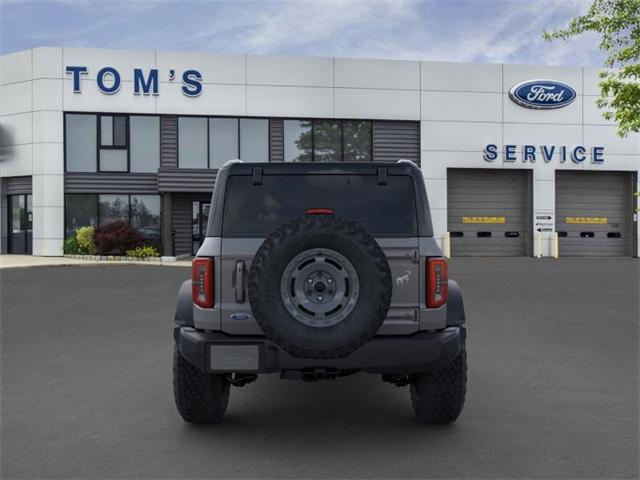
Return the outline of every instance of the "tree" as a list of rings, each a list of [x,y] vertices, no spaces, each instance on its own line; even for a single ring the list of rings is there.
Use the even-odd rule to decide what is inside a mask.
[[[640,0],[595,0],[586,13],[571,20],[567,28],[551,32],[544,31],[543,36],[546,40],[565,39],[587,32],[595,32],[601,35],[600,49],[607,52],[604,68],[600,73],[601,94],[597,102],[598,108],[603,109],[603,117],[608,120],[616,120],[619,136],[625,136],[630,132],[640,132]]]

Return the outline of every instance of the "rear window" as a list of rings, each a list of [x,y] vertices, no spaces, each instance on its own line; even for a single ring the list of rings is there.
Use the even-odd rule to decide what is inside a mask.
[[[281,225],[291,220],[305,215],[305,211],[310,208],[332,208],[336,216],[353,220],[374,236],[417,236],[417,217],[413,179],[406,175],[390,175],[386,185],[378,184],[377,175],[315,175],[264,175],[262,185],[253,185],[251,175],[231,175],[227,181],[222,230],[224,236],[251,237],[268,235]]]

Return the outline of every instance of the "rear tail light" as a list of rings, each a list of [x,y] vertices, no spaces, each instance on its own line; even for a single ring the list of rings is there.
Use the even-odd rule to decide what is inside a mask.
[[[304,212],[308,215],[332,215],[335,213],[333,209],[329,208],[309,208]]]
[[[192,263],[192,299],[195,304],[203,308],[211,308],[214,304],[214,263],[212,258],[195,258]]]
[[[432,308],[439,308],[447,302],[448,294],[448,276],[447,263],[444,258],[429,258],[427,261],[427,307]]]

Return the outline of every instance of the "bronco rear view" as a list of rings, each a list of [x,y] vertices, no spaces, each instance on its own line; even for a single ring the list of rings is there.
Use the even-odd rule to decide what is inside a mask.
[[[184,421],[195,423],[220,422],[227,408],[231,386],[243,386],[257,379],[260,374],[277,373],[281,378],[311,381],[336,378],[359,372],[381,374],[382,380],[400,386],[410,386],[412,404],[418,418],[425,423],[454,422],[462,410],[466,389],[465,315],[460,288],[447,276],[447,264],[433,236],[427,196],[421,170],[408,160],[395,163],[244,163],[233,160],[220,169],[213,196],[206,238],[193,261],[192,276],[180,289],[175,317],[174,386],[176,405]]]

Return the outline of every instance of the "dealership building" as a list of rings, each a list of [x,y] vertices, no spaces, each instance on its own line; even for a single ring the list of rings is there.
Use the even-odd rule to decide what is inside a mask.
[[[83,225],[99,226],[120,219],[130,223],[148,242],[159,246],[166,256],[192,255],[202,242],[217,171],[229,158],[250,162],[343,161],[413,161],[421,168],[427,187],[435,237],[451,256],[638,256],[639,246],[638,212],[639,208],[640,134],[618,137],[616,125],[604,119],[596,106],[599,79],[597,68],[302,57],[291,57],[69,48],[37,48],[0,57],[0,180],[2,253],[62,256],[64,240]]]

